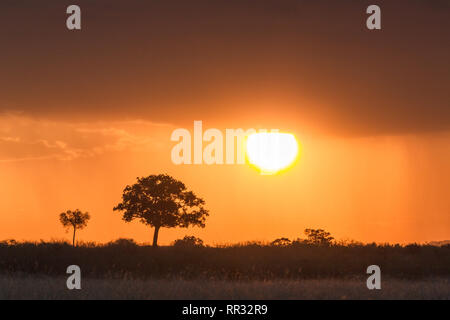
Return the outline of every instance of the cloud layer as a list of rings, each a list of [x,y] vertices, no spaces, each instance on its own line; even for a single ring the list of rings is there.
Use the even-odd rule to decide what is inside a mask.
[[[62,160],[69,160],[92,157],[112,152],[147,149],[152,148],[161,143],[161,129],[167,128],[169,125],[146,122],[119,121],[108,123],[95,122],[87,123],[72,123],[57,121],[44,121],[17,115],[2,115],[0,119],[0,162],[53,159]]]
[[[450,129],[450,13],[448,1],[377,1],[382,10],[382,31],[368,31],[365,27],[366,3],[359,1],[301,1],[295,0],[233,1],[107,1],[79,1],[83,19],[81,32],[70,32],[64,27],[65,4],[55,0],[43,3],[30,1],[4,1],[0,4],[1,38],[6,40],[0,54],[2,65],[0,111],[20,111],[35,117],[68,121],[97,121],[129,119],[145,119],[158,122],[191,123],[195,119],[251,122],[289,121],[299,125],[311,125],[334,134],[368,135],[445,131]],[[64,150],[64,146],[53,143],[49,148]]]

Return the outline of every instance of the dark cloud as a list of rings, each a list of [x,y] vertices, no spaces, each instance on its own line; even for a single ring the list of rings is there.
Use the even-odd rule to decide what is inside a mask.
[[[0,112],[20,111],[39,117],[87,120],[137,118],[174,123],[202,119],[247,119],[251,116],[279,120],[288,116],[291,121],[315,123],[323,129],[338,134],[385,134],[450,130],[450,3],[446,1],[376,1],[382,9],[382,31],[368,31],[365,27],[365,9],[372,1],[274,1],[223,0],[207,1],[125,1],[81,0],[77,2],[82,8],[82,31],[68,31],[65,27],[65,8],[72,2],[62,1],[3,0],[0,5],[0,37],[2,41],[0,87]]]

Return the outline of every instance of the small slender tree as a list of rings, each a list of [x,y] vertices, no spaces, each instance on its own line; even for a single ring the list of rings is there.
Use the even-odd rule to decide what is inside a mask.
[[[65,228],[73,228],[73,247],[75,247],[75,243],[76,229],[80,230],[87,226],[87,224],[90,218],[90,216],[88,212],[83,213],[79,209],[73,210],[75,211],[67,210],[67,211],[60,214],[60,221]]]
[[[205,201],[197,196],[191,191],[187,190],[186,186],[181,182],[166,174],[159,174],[141,178],[137,178],[137,183],[131,186],[127,185],[123,192],[122,201],[112,210],[123,212],[123,220],[129,222],[136,219],[145,224],[154,227],[153,242],[153,247],[157,247],[158,234],[161,227],[171,228],[176,227],[186,228],[190,226],[195,226],[204,227],[206,218],[209,214],[205,207]]]

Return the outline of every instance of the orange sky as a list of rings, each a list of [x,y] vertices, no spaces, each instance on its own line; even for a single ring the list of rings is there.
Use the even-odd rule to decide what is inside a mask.
[[[161,229],[160,243],[167,244],[186,234],[199,236],[210,244],[254,240],[272,240],[278,237],[298,238],[305,228],[324,228],[338,238],[349,238],[366,242],[419,242],[450,239],[450,59],[450,5],[448,1],[381,1],[383,30],[371,32],[365,29],[366,1],[239,0],[107,1],[78,0],[83,18],[81,31],[68,31],[65,27],[65,9],[70,1],[50,0],[43,4],[29,0],[20,2],[5,0],[0,5],[0,37],[3,42],[0,59],[0,239],[36,240],[69,238],[58,221],[59,212],[77,208],[91,213],[92,219],[87,228],[79,233],[79,239],[106,242],[122,236],[149,243],[153,230],[136,222],[126,225],[112,208],[118,203],[125,185],[135,183],[136,177],[165,172],[181,180],[206,201],[211,214],[204,229]],[[302,145],[302,156],[294,167],[280,175],[263,176],[247,165],[173,165],[170,158],[172,130],[182,127],[192,130],[194,120],[202,120],[204,128],[278,129],[295,134]]]
[[[125,185],[135,183],[135,177],[165,172],[183,181],[206,201],[211,214],[204,229],[163,229],[160,233],[160,242],[166,244],[186,234],[198,235],[208,243],[219,243],[252,240],[270,240],[283,236],[291,238],[302,236],[302,230],[309,227],[327,229],[338,238],[350,238],[368,242],[406,242],[439,240],[449,238],[450,227],[448,191],[450,187],[450,134],[425,134],[420,137],[410,135],[340,138],[322,134],[308,134],[299,132],[294,128],[284,128],[296,134],[302,145],[302,154],[299,162],[292,168],[282,174],[270,176],[262,175],[247,165],[175,165],[171,163],[170,152],[175,143],[169,141],[174,125],[143,122],[120,122],[82,124],[38,121],[17,116],[6,119],[2,124],[8,123],[8,149],[4,140],[0,165],[1,176],[0,231],[1,238],[34,239],[68,238],[58,220],[58,213],[70,208],[78,208],[91,212],[92,220],[87,228],[79,233],[80,239],[104,242],[121,237],[134,238],[141,242],[150,241],[152,230],[136,222],[127,225],[112,208],[120,201],[121,192]],[[204,129],[214,126],[204,123]]]

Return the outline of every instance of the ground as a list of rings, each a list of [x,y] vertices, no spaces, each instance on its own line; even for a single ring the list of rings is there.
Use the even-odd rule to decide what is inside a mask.
[[[437,278],[421,280],[382,279],[382,290],[367,290],[365,278],[357,279],[325,279],[254,281],[181,280],[161,280],[105,279],[83,278],[80,290],[68,290],[66,286],[66,277],[61,277],[15,275],[13,276],[0,276],[0,299],[145,299],[441,299],[450,300],[450,278]]]

